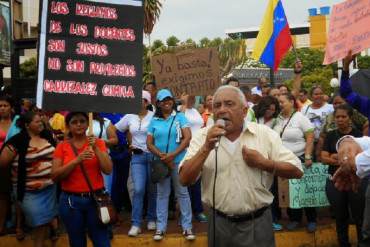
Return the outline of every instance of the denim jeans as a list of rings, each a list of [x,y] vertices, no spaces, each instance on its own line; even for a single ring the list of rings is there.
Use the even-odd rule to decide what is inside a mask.
[[[142,220],[143,209],[145,193],[147,190],[148,198],[147,221],[156,221],[156,188],[155,184],[151,183],[150,178],[150,162],[152,159],[152,153],[145,153],[141,154],[133,154],[131,162],[131,173],[134,189],[132,208],[132,225],[135,226],[140,227]]]
[[[182,186],[179,181],[178,172],[178,168],[179,164],[176,164],[174,168],[171,173],[171,176],[166,178],[162,181],[157,184],[157,230],[166,231],[167,226],[168,212],[168,208],[169,198],[171,190],[171,177],[173,183],[176,197],[180,207],[181,215],[181,225],[184,230],[188,230],[192,228],[192,212],[190,199],[187,187]]]
[[[103,172],[101,173],[103,177],[105,190],[111,195],[112,189],[113,172],[113,168],[112,171],[110,174],[104,174]]]
[[[60,197],[59,206],[60,216],[65,226],[69,238],[69,242],[71,247],[87,247],[86,231],[88,235],[92,242],[94,247],[110,247],[110,242],[108,232],[108,227],[100,222],[98,218],[96,209],[96,205],[94,201],[91,197],[83,197],[67,194],[62,192]]]

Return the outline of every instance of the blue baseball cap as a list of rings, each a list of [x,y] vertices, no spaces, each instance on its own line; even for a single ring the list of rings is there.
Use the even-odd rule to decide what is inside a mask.
[[[171,93],[168,89],[162,89],[157,92],[157,96],[156,97],[158,101],[161,101],[168,97],[173,98],[172,94]]]

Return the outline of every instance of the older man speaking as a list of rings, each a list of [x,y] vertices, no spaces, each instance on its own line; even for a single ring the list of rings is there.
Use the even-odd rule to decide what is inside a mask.
[[[204,203],[213,208],[209,223],[208,234],[208,246],[231,246],[235,247],[252,246],[268,247],[275,246],[271,213],[269,206],[273,199],[273,195],[269,191],[275,175],[287,178],[300,178],[303,174],[300,161],[293,153],[284,147],[278,135],[268,127],[245,121],[247,110],[247,102],[242,92],[238,88],[231,86],[221,86],[214,95],[213,108],[216,125],[201,129],[192,139],[186,155],[179,168],[180,182],[184,185],[189,185],[197,181],[197,178],[202,177],[202,199]],[[221,124],[218,119],[222,119],[225,124]]]

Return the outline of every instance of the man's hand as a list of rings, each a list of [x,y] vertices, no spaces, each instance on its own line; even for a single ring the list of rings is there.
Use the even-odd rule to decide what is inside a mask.
[[[216,144],[219,138],[219,136],[223,136],[226,133],[224,129],[224,126],[217,124],[216,124],[210,128],[207,133],[206,142],[205,140],[204,148],[209,151],[213,150],[215,148],[215,144]]]
[[[337,158],[339,167],[333,177],[333,180],[337,189],[340,190],[348,191],[350,190],[357,191],[360,181],[360,180],[356,175],[356,171],[355,158],[358,153],[362,152],[361,148],[354,140],[350,138],[345,138],[347,139],[342,140],[339,146],[338,150],[338,154]]]
[[[360,184],[360,180],[356,175],[356,174],[348,170],[347,168],[340,166],[335,173],[332,179],[334,183],[336,188],[341,191],[348,191],[352,190],[353,191],[357,191]]]
[[[262,154],[255,150],[247,148],[244,144],[242,151],[243,158],[246,164],[251,167],[256,168],[263,170],[266,170],[267,168],[266,163],[267,160]]]

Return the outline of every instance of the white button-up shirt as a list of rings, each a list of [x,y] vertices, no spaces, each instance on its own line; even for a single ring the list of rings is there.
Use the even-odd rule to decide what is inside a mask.
[[[244,145],[259,152],[266,158],[276,161],[281,161],[288,162],[302,170],[301,162],[291,151],[284,147],[280,138],[277,133],[265,126],[258,124],[245,121],[243,130],[235,145],[235,149],[230,148],[230,142],[223,137],[221,138],[217,156],[218,162],[218,173],[216,183],[215,208],[227,214],[246,214],[257,210],[272,203],[273,196],[269,190],[273,181],[273,174],[256,168],[249,167],[245,162],[242,155],[242,147]],[[213,187],[215,171],[215,150],[212,150],[206,160],[202,169],[202,201],[212,208]],[[185,160],[192,158],[201,148],[206,139],[207,132],[210,127],[207,127],[200,130],[192,139],[189,147],[179,169]]]

